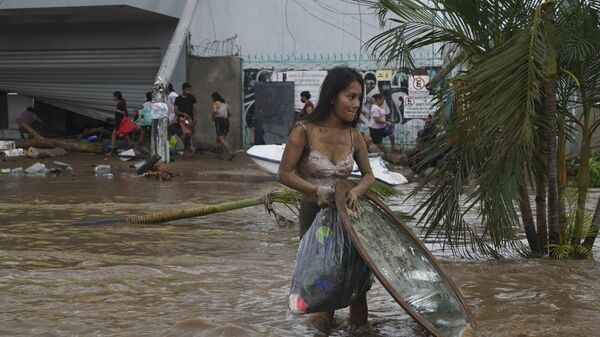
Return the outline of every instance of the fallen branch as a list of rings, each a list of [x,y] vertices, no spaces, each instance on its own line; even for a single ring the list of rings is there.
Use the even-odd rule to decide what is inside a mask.
[[[148,213],[144,215],[120,218],[105,219],[69,224],[75,226],[114,225],[137,224],[147,224],[160,223],[207,215],[260,205],[264,205],[269,213],[275,213],[272,207],[274,202],[283,204],[287,206],[291,206],[299,207],[300,193],[289,189],[277,190],[259,198],[246,199],[195,208]],[[400,195],[400,191],[383,183],[377,182],[368,190],[381,199],[386,199]]]
[[[101,154],[105,152],[104,144],[98,143],[87,143],[51,138],[46,138],[42,136],[30,127],[27,123],[19,122],[19,126],[32,136],[32,139],[18,140],[15,141],[15,145],[20,148],[38,147],[41,148],[62,148],[68,151],[78,152],[99,153]]]

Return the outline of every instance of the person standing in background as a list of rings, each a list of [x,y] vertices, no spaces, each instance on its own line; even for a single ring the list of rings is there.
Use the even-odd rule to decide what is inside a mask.
[[[175,122],[176,121],[174,107],[175,101],[178,96],[178,94],[174,91],[172,83],[169,83],[167,89],[168,93],[166,101],[168,109],[168,121],[169,125]]]
[[[106,154],[109,155],[115,153],[115,147],[117,132],[124,117],[127,117],[128,115],[126,102],[122,95],[121,91],[115,91],[113,94],[113,100],[117,102],[117,105],[114,110],[115,115],[114,116],[115,121],[115,125],[112,132],[111,141],[111,146],[110,151]]]
[[[299,114],[299,118],[303,118],[312,113],[314,109],[314,104],[310,100],[311,96],[309,91],[304,91],[300,93],[301,98],[301,102],[305,104]]]
[[[188,155],[194,154],[191,145],[191,139],[194,127],[196,122],[195,118],[197,111],[197,101],[194,95],[191,94],[191,84],[185,82],[182,86],[182,93],[175,99],[174,106],[174,111],[178,118],[180,127],[182,131],[184,144],[184,153]]]
[[[212,118],[215,124],[215,127],[217,139],[217,147],[227,155],[229,160],[233,159],[231,147],[225,138],[229,131],[229,117],[231,116],[231,112],[227,103],[225,103],[225,99],[217,92],[213,92],[211,96],[212,98]]]
[[[382,151],[382,143],[384,135],[384,131],[385,127],[390,123],[385,120],[385,111],[382,107],[384,103],[384,99],[382,94],[378,93],[372,96],[375,101],[374,104],[371,106],[370,115],[368,126],[373,145],[377,147],[376,151]]]

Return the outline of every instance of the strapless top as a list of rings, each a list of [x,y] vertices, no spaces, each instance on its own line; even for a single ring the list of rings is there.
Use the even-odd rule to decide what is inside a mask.
[[[301,158],[296,168],[297,174],[304,179],[318,186],[335,186],[336,180],[348,178],[351,175],[354,164],[354,146],[352,133],[352,129],[350,129],[351,141],[351,151],[345,158],[336,163],[334,163],[324,155],[310,145],[310,139],[308,142],[310,148]],[[307,139],[309,139],[307,130],[301,122],[300,125],[306,130]]]

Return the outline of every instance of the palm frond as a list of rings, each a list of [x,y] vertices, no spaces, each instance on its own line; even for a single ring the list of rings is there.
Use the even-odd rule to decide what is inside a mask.
[[[496,46],[502,44],[523,28],[530,18],[537,1],[509,0],[485,1],[460,0],[430,1],[407,0],[380,0],[376,7],[383,27],[390,23],[393,27],[377,35],[368,41],[364,46],[377,54],[379,59],[388,62],[392,60],[408,60],[407,54],[417,49],[425,46],[438,45],[440,49],[448,45],[455,45],[469,55],[477,55],[492,49]]]
[[[535,112],[540,105],[545,61],[545,48],[544,35],[540,28],[540,11],[528,27],[505,44],[491,52],[490,56],[451,80],[451,86],[442,92],[438,106],[442,107],[445,99],[453,99],[452,117],[446,125],[442,125],[439,137],[431,148],[426,151],[426,158],[442,158],[437,168],[417,190],[426,192],[426,197],[418,208],[424,214],[419,223],[427,227],[427,235],[442,231],[450,245],[461,237],[477,235],[484,241],[489,240],[496,251],[510,246],[519,247],[515,239],[520,224],[515,208],[519,186],[526,183],[530,174],[535,171],[534,154],[541,145],[536,137],[538,131],[546,127]],[[483,228],[468,225],[464,218],[465,213],[470,210],[478,211]],[[464,188],[471,180],[475,181],[473,191],[464,195]]]

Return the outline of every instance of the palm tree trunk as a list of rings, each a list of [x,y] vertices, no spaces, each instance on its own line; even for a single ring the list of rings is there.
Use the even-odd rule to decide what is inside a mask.
[[[566,162],[566,141],[565,118],[561,114],[559,118],[558,127],[558,157],[560,164],[560,175],[558,189],[559,215],[559,238],[566,238],[566,207],[564,195],[567,183]],[[562,111],[566,111],[567,107],[566,106],[567,102],[565,101],[562,105]]]
[[[571,245],[575,246],[580,244],[581,240],[584,236],[583,230],[584,222],[585,205],[589,184],[590,169],[591,143],[591,138],[585,124],[582,130],[582,143],[580,153],[580,165],[577,176],[577,185],[578,195],[575,219],[575,226],[572,239],[571,237]]]
[[[547,253],[548,235],[547,223],[546,202],[546,184],[544,179],[545,178],[541,176],[536,178],[536,195],[535,199],[536,205],[536,219],[537,225],[538,245],[540,254],[544,255]]]
[[[557,62],[555,32],[554,22],[555,16],[555,1],[549,0],[543,4],[544,22],[547,49],[544,90],[544,105],[549,128],[548,133],[547,159],[548,163],[547,171],[548,177],[548,208],[549,230],[549,239],[550,243],[559,243],[558,188],[557,160],[556,121],[557,108],[556,105],[556,78]]]
[[[541,254],[540,248],[539,244],[532,212],[528,194],[527,187],[523,185],[519,187],[519,205],[524,228],[527,240],[531,251],[535,253]]]
[[[128,217],[121,219],[121,224],[141,224],[162,223],[187,218],[202,216],[217,213],[264,204],[265,204],[265,198],[255,198],[253,199],[244,199],[233,202],[229,202],[213,205],[209,205],[202,207],[169,211],[152,213],[138,216]]]
[[[584,246],[590,250],[592,249],[600,227],[600,198],[598,198],[592,222],[590,226],[590,229],[583,243],[583,247]]]

